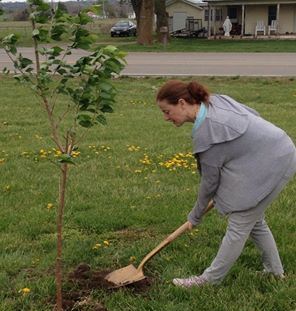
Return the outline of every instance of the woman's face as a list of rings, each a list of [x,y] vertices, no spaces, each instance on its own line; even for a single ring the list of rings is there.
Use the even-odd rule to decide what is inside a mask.
[[[183,125],[184,122],[188,121],[187,119],[187,115],[185,107],[186,102],[182,99],[180,99],[177,104],[178,105],[173,105],[169,104],[167,100],[162,100],[157,103],[163,114],[165,121],[169,121],[173,123],[174,123],[174,125],[178,127],[182,125]]]

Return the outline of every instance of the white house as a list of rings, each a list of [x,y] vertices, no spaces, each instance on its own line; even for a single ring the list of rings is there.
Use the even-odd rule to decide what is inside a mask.
[[[207,28],[209,37],[223,34],[222,24],[228,15],[232,23],[231,35],[238,35],[242,37],[253,36],[273,36],[271,35],[292,36],[296,36],[296,0],[236,0],[232,1],[226,0],[207,0],[207,2],[196,0],[167,0],[166,4],[171,24],[171,31],[186,28],[186,20],[192,18],[200,21],[201,26]]]

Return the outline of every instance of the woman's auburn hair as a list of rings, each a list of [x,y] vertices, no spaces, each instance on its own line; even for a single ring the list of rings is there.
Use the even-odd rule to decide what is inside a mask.
[[[157,101],[161,101],[166,100],[169,104],[174,105],[178,104],[179,99],[185,99],[189,104],[193,105],[202,103],[208,104],[209,100],[210,94],[206,87],[200,84],[196,81],[192,81],[188,83],[178,80],[169,80],[160,88],[157,94],[156,99]]]

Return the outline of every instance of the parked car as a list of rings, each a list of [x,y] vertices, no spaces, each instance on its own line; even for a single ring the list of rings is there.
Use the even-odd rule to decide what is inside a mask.
[[[137,33],[136,26],[133,22],[129,21],[120,21],[113,25],[110,31],[111,35],[111,37],[118,36],[136,36],[136,31]]]

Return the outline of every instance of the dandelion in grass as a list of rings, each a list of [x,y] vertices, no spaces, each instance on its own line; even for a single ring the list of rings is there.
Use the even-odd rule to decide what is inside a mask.
[[[138,160],[141,161],[139,162],[145,165],[151,165],[152,163],[152,161],[147,154],[145,154],[143,159]]]
[[[103,151],[107,152],[106,151],[112,150],[111,149],[111,147],[103,145],[100,147]]]
[[[54,148],[53,149],[54,153],[54,157],[59,157],[63,154],[62,153],[61,151]]]
[[[127,147],[128,151],[133,152],[138,152],[141,148],[142,147],[131,145],[127,145]]]
[[[4,164],[5,160],[3,157],[1,160],[0,158],[0,164]]]
[[[46,158],[48,154],[46,150],[42,149],[40,149],[39,154],[40,158]]]
[[[101,248],[102,244],[98,243],[96,243],[93,247],[92,249],[95,250],[99,250],[97,249]]]
[[[4,188],[4,191],[7,192],[11,191],[11,186],[10,185],[6,185]]]
[[[43,138],[43,137],[37,134],[35,134],[35,138],[39,140],[42,140]]]
[[[52,203],[48,203],[47,205],[47,209],[50,210],[54,208],[54,205]]]
[[[78,151],[72,151],[71,157],[72,156],[74,158],[76,158],[80,156],[80,152]]]
[[[110,242],[108,240],[104,240],[103,243],[105,247],[109,247],[110,246]]]
[[[136,257],[135,256],[131,256],[129,260],[130,263],[131,261],[131,263],[135,261],[136,259]]]
[[[19,292],[20,293],[24,296],[28,295],[31,291],[30,288],[25,287],[25,288],[20,289]]]
[[[133,172],[137,173],[142,173],[142,170],[138,170],[138,169]]]

